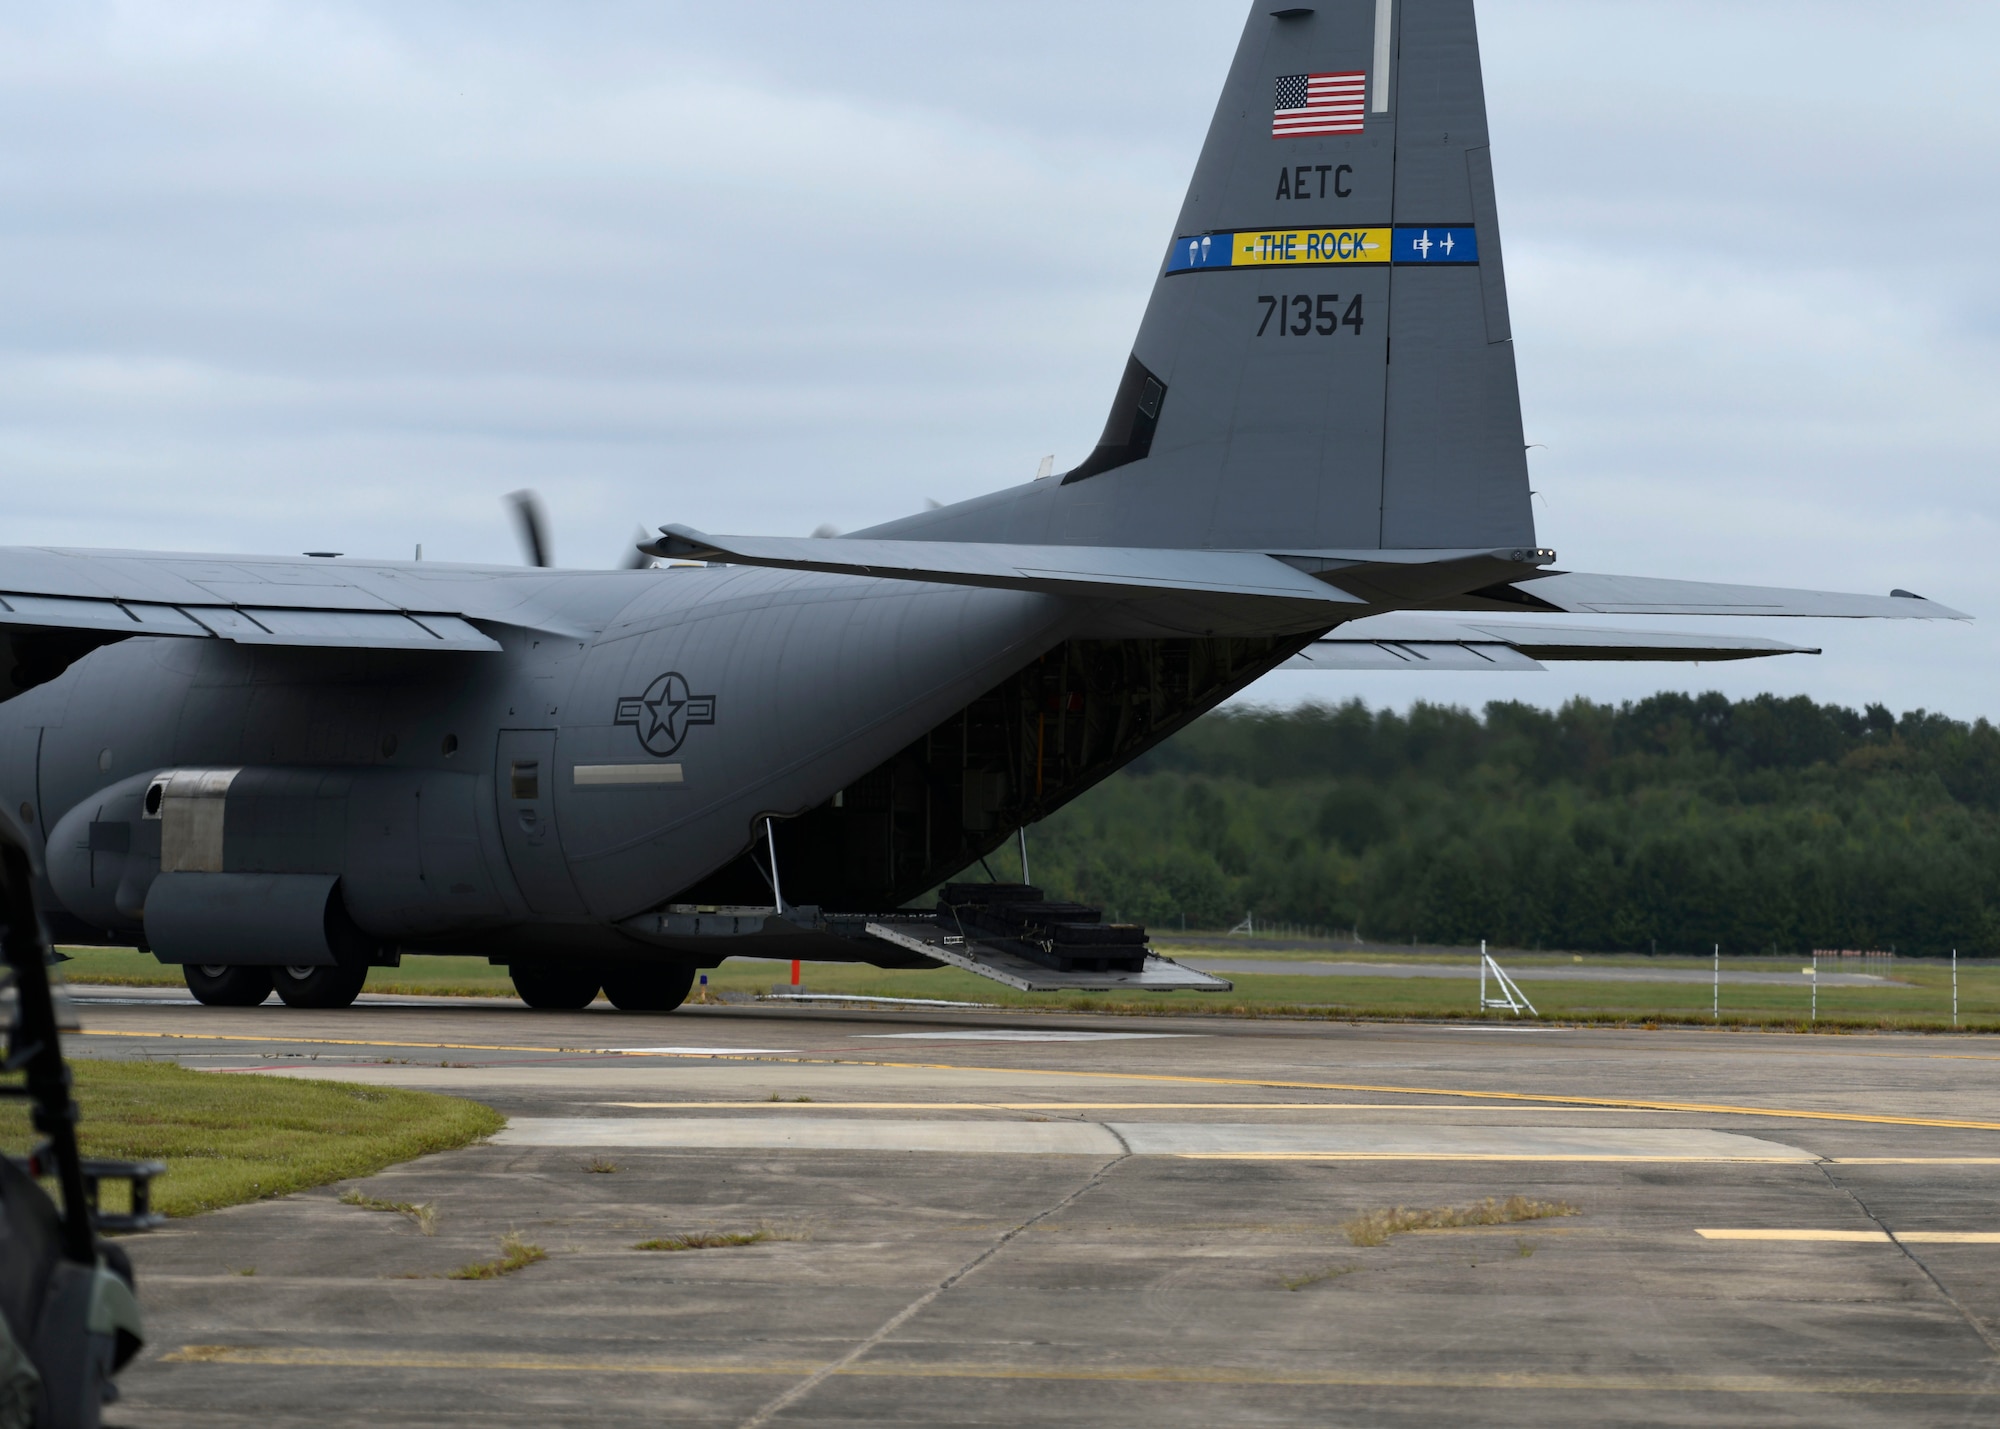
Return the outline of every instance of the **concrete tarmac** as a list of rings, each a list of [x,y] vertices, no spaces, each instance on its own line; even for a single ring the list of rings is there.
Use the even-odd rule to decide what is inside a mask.
[[[337,1013],[188,1007],[163,998],[81,1003],[80,1056],[170,1057],[191,1066],[433,1089],[485,1100],[512,1120],[490,1143],[409,1163],[371,1178],[192,1219],[131,1241],[152,1340],[109,1418],[122,1426],[313,1425],[1432,1424],[1988,1424],[2000,1413],[2000,1039],[1382,1024],[712,1007],[659,1016],[533,1013],[508,1000],[378,1002]],[[1516,1195],[1574,1206],[1576,1215],[1351,1242],[1343,1223],[1381,1208],[1459,1206]],[[494,1252],[508,1231],[547,1249],[548,1259],[494,1281],[437,1278]],[[660,1236],[763,1231],[754,1243],[672,1253],[635,1248]],[[351,1186],[382,1200],[435,1204],[436,1227],[339,1202]]]

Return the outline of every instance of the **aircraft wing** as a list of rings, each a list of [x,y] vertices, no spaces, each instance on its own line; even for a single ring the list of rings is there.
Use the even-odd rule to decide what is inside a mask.
[[[369,563],[307,558],[211,556],[38,548],[0,548],[0,635],[69,634],[93,643],[133,636],[215,638],[255,645],[491,652],[503,647],[472,622],[479,619],[549,628],[549,600],[535,597],[557,585],[522,572],[411,563]]]
[[[1762,638],[1559,626],[1531,622],[1452,621],[1434,617],[1397,613],[1354,620],[1313,642],[1279,669],[1459,671],[1541,671],[1543,661],[1720,661],[1796,653],[1819,654],[1819,650]]]

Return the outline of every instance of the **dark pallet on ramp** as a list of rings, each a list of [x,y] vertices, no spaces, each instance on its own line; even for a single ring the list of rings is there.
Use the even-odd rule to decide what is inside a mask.
[[[958,967],[1023,991],[1229,991],[1232,983],[1154,954],[1146,943],[1145,929],[1137,925],[1103,923],[1101,911],[1084,905],[1048,902],[1032,885],[952,884],[946,886],[936,914],[897,913],[868,921],[866,933],[881,942]]]

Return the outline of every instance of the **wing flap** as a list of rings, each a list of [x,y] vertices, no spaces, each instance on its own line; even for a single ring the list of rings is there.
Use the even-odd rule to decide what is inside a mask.
[[[240,643],[390,649],[496,651],[503,647],[459,617],[426,615],[422,620],[396,612],[251,607],[239,612],[255,629],[241,630],[226,636]]]
[[[18,593],[0,595],[0,624],[41,628],[109,631],[121,634],[204,636],[209,632],[183,612],[170,606]]]
[[[1399,613],[1351,621],[1311,644],[1279,668],[1290,669],[1481,671],[1543,669],[1542,661],[1657,661],[1708,662],[1793,654],[1818,654],[1817,649],[1756,637],[1547,625],[1539,622],[1454,621]]]
[[[1540,662],[1512,647],[1495,642],[1330,640],[1317,640],[1281,665],[1279,669],[1300,670],[1467,672],[1492,673],[1504,671],[1532,672],[1546,669]]]
[[[179,606],[74,597],[10,593],[0,597],[0,629],[94,631],[118,637],[167,636],[186,638],[220,638],[244,644],[427,650],[498,651],[502,646],[458,615],[271,607]]]

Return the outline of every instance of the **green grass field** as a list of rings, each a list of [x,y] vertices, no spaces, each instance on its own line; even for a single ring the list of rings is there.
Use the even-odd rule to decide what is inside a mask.
[[[73,1060],[81,1149],[86,1157],[164,1161],[170,1169],[153,1183],[153,1208],[171,1216],[184,1216],[373,1173],[398,1162],[468,1144],[498,1130],[506,1120],[488,1107],[456,1097],[330,1082],[188,1070],[170,1063]],[[35,1141],[23,1105],[0,1104],[0,1149],[19,1154]]]
[[[1295,1015],[1342,1018],[1506,1018],[1510,1014],[1477,1010],[1477,966],[1468,960],[1463,979],[1225,973],[1237,985],[1232,993],[1103,994],[1023,994],[957,969],[890,971],[859,965],[807,963],[803,971],[806,992],[973,1002],[1010,1007],[1148,1014]],[[1898,959],[1892,984],[1819,989],[1818,1026],[1950,1031],[1950,968],[1946,962]],[[1710,990],[1708,984],[1531,981],[1523,989],[1545,1018],[1576,1021],[1710,1023]],[[506,970],[473,958],[407,957],[400,968],[375,970],[368,982],[369,991],[441,995],[512,996]],[[1808,1025],[1809,995],[1805,987],[1723,984],[1722,1022],[1758,1026]],[[132,950],[79,949],[61,971],[72,982],[183,986],[178,971]],[[1960,966],[1960,1030],[2000,1031],[2000,960],[1965,961]],[[1354,951],[1335,942],[1318,949],[1270,951],[1218,942],[1210,947],[1176,942],[1162,951],[1200,959],[1410,961],[1410,955]],[[1508,952],[1500,956],[1509,969],[1572,967],[1708,969],[1706,959]],[[735,958],[709,973],[708,996],[767,992],[789,981],[788,963]],[[1725,958],[1724,971],[1799,971],[1806,959]]]

